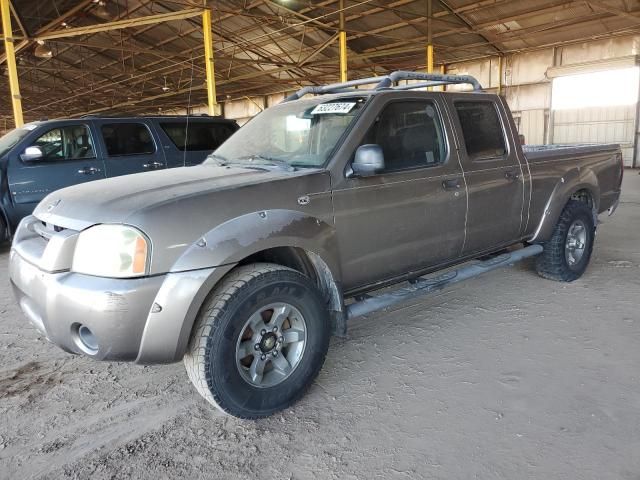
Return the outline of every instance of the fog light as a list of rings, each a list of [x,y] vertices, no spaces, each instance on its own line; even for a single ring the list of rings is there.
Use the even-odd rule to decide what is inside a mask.
[[[77,346],[85,353],[91,355],[95,355],[98,351],[99,346],[97,339],[91,330],[86,326],[80,324],[76,326],[75,331],[74,339]]]

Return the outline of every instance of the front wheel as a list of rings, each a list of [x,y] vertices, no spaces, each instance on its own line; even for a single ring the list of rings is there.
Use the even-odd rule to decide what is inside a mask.
[[[0,244],[2,244],[10,240],[9,231],[4,219],[0,213]]]
[[[199,314],[184,362],[189,376],[199,393],[212,404],[224,412],[240,418],[258,418],[270,415],[289,406],[299,399],[320,371],[328,349],[331,328],[327,309],[317,288],[309,278],[291,269],[273,264],[257,263],[237,268],[227,275],[206,301]]]
[[[558,281],[571,282],[581,277],[588,265],[591,257],[595,236],[595,228],[592,210],[586,203],[570,200],[565,207],[555,228],[551,238],[544,246],[544,251],[536,260],[536,270],[542,277]]]

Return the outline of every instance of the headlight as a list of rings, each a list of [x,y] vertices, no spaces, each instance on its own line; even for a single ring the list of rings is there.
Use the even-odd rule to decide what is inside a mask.
[[[140,231],[132,227],[124,225],[113,225],[105,224],[91,227],[79,234],[72,263],[72,271],[85,274],[105,277],[126,278],[144,276],[147,272],[148,254],[149,248],[147,239]]]

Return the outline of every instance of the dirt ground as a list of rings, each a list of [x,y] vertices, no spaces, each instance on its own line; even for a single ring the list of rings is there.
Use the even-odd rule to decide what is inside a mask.
[[[431,296],[352,322],[348,339],[334,339],[322,373],[305,398],[294,407],[271,418],[255,422],[226,418],[211,409],[191,386],[181,364],[158,367],[100,363],[66,354],[46,342],[19,312],[6,281],[0,291],[0,477],[8,479],[36,478],[151,479],[173,478],[368,479],[471,479],[640,479],[640,175],[627,170],[623,202],[614,218],[603,218],[591,266],[581,280],[567,285],[540,279],[531,269],[531,263],[496,271]],[[1,275],[6,278],[7,249],[0,254]]]

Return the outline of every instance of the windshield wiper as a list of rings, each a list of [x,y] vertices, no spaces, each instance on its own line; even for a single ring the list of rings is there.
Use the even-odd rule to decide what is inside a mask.
[[[216,161],[216,163],[220,166],[225,166],[230,163],[229,162],[227,158],[223,156],[213,153],[209,154],[206,158],[208,160],[210,159]]]
[[[255,160],[260,160],[264,162],[264,164],[272,165],[280,167],[288,171],[295,171],[296,169],[295,167],[284,160],[276,158],[257,154],[239,158],[239,160],[247,160],[252,163]]]

